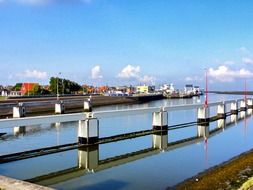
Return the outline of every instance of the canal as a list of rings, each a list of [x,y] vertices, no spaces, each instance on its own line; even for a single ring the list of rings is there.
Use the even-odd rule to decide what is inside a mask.
[[[228,160],[233,157],[253,148],[253,142],[252,138],[253,130],[253,121],[251,116],[250,116],[231,124],[231,118],[227,117],[225,121],[225,127],[217,130],[218,125],[217,121],[210,123],[210,130],[216,132],[212,133],[206,142],[203,138],[195,138],[197,133],[197,126],[193,125],[183,128],[169,130],[166,137],[168,141],[169,145],[184,139],[191,139],[183,143],[179,143],[164,150],[160,149],[153,149],[153,135],[152,135],[105,144],[98,145],[87,152],[87,150],[77,149],[29,159],[0,164],[0,174],[19,179],[26,180],[58,189],[164,189],[175,185],[180,182],[209,168]],[[0,139],[0,155],[62,144],[77,142],[77,132],[78,122],[43,124],[36,126],[26,126],[26,133],[14,133],[13,128],[5,127],[1,127],[0,132],[8,133],[4,138]],[[143,130],[152,129],[152,122],[151,113],[144,113],[136,115],[123,115],[119,117],[104,118],[100,120],[99,136],[104,137]],[[96,110],[114,110],[137,108],[141,108],[199,103],[204,101],[202,96],[200,99],[195,97],[194,99],[167,100],[167,99],[136,105],[121,105],[96,108]],[[196,121],[197,110],[184,110],[180,111],[169,112],[169,126]],[[243,98],[241,96],[221,95],[215,95],[213,94],[208,97],[211,102]],[[84,169],[79,167],[88,159],[98,160],[98,163],[92,161],[88,163],[95,166],[90,169]],[[215,115],[215,110],[211,108],[211,116]]]

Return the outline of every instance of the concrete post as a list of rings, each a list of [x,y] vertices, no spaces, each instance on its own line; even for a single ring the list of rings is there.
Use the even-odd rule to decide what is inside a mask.
[[[230,111],[231,109],[231,114],[238,114],[238,103],[239,102],[235,101],[231,103],[231,108]]]
[[[240,111],[246,111],[247,109],[246,101],[245,100],[241,100],[240,103]]]
[[[99,132],[99,120],[96,118],[87,118],[87,119],[79,121],[78,134],[78,140],[79,144],[96,144],[94,143],[98,142]]]
[[[55,106],[55,114],[63,114],[65,112],[65,108],[64,103],[63,101],[60,101],[56,103]]]
[[[247,105],[248,109],[253,109],[253,100],[251,99],[247,99]]]
[[[153,148],[155,148],[163,150],[167,148],[168,146],[168,131],[166,130],[167,131],[158,132],[154,134],[153,133],[153,137],[152,144]]]
[[[26,110],[24,105],[22,104],[24,103],[19,103],[17,106],[13,107],[13,118],[18,118],[25,117],[26,113]]]
[[[78,150],[78,168],[83,169],[93,170],[97,168],[99,163],[99,149],[98,145],[93,145],[91,146],[79,149]]]
[[[205,106],[198,108],[197,115],[198,119],[197,117],[197,122],[200,123],[208,123],[210,119],[209,116],[210,118],[209,113],[209,107],[203,107]],[[200,124],[203,125],[205,124]]]
[[[198,125],[197,128],[197,133],[198,137],[202,137],[207,138],[209,137],[209,125]]]
[[[224,103],[219,105],[218,104],[217,110],[217,114],[218,118],[224,119],[225,117],[226,119],[226,107]]]
[[[153,117],[152,115],[153,120],[152,121],[153,129],[156,130],[167,130],[168,128],[168,113],[165,111],[160,110],[162,111],[158,112],[153,112]]]
[[[84,112],[92,112],[92,108],[91,101],[89,98],[88,101],[84,101]]]

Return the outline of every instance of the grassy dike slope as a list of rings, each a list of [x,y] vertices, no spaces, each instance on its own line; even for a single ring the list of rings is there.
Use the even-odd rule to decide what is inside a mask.
[[[241,189],[249,189],[250,185],[246,185],[252,180],[253,172],[253,150],[249,150],[251,151],[246,152],[226,162],[214,167],[187,180],[177,185],[176,185],[175,189],[184,190],[194,189],[195,190],[204,190],[202,189],[208,190],[221,189],[239,189],[241,186]]]

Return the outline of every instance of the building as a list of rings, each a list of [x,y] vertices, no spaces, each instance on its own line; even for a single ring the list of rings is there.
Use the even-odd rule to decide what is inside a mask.
[[[153,93],[155,91],[155,87],[154,86],[150,86],[144,85],[142,86],[137,86],[136,89],[136,93],[146,93],[144,94]]]
[[[32,90],[33,91],[35,86],[40,85],[37,83],[23,83],[21,89],[21,95],[25,95],[28,94],[29,95],[30,91],[32,94]]]

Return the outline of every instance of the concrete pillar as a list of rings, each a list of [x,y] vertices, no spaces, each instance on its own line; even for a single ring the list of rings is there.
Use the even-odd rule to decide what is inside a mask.
[[[239,102],[235,101],[231,103],[231,114],[238,114],[238,103]]]
[[[84,101],[84,112],[92,112],[92,108],[91,101],[89,98],[88,101]]]
[[[78,149],[78,168],[83,169],[93,170],[97,168],[99,163],[99,146],[97,145],[92,145],[92,146],[81,148]]]
[[[209,113],[209,107],[200,107],[199,109],[198,107],[197,116],[197,122],[200,123],[206,123],[206,122],[208,123],[210,119],[209,116],[210,118]]]
[[[65,108],[64,103],[63,101],[60,101],[56,103],[55,106],[55,114],[63,114],[65,112]]]
[[[168,128],[168,113],[165,111],[162,111],[158,112],[153,112],[153,117],[152,115],[153,120],[152,121],[153,129],[156,130],[167,130]]]
[[[226,120],[224,119],[218,119],[217,122],[217,128],[225,128],[226,122]]]
[[[19,103],[17,106],[13,107],[13,118],[18,118],[25,117],[26,113],[26,110],[24,105],[22,104],[24,103]]]
[[[96,118],[87,118],[87,119],[79,121],[78,134],[78,140],[79,144],[93,144],[97,142],[98,142],[99,134],[99,120]]]
[[[202,137],[207,138],[209,137],[209,125],[198,125],[197,128],[197,133],[198,137]]]
[[[14,127],[13,131],[15,136],[17,136],[21,134],[25,134],[26,132],[26,127],[24,126],[20,126],[18,127]]]
[[[247,105],[245,100],[241,100],[240,103],[240,111],[246,111],[247,109]]]
[[[253,100],[251,99],[247,99],[247,105],[248,109],[253,109]]]
[[[226,107],[224,103],[219,105],[218,104],[217,110],[217,114],[218,118],[222,118],[222,119],[226,118]]]
[[[167,148],[168,146],[168,131],[167,130],[165,131],[158,132],[154,134],[153,133],[152,139],[153,137],[152,141],[152,145],[154,149],[155,148],[163,150]]]

